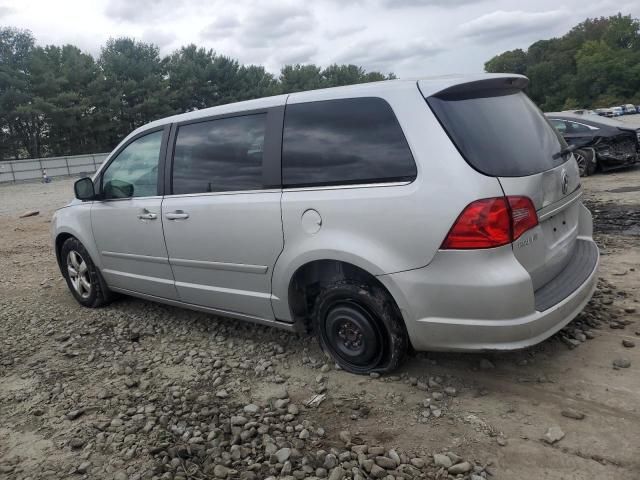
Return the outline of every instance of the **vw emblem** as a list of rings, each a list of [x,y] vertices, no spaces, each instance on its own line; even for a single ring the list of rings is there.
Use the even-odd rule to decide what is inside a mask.
[[[562,193],[565,194],[568,192],[569,184],[569,179],[566,170],[563,169],[561,173],[561,185]]]

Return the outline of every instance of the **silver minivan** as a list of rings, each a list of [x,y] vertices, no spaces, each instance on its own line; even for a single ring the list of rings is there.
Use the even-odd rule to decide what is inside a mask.
[[[100,307],[111,300],[114,292],[296,331],[314,331],[323,349],[344,369],[354,373],[387,372],[397,367],[408,349],[470,351],[518,349],[540,342],[563,327],[582,310],[594,291],[599,254],[592,237],[592,217],[581,201],[582,191],[577,165],[570,149],[523,92],[528,80],[519,75],[494,74],[380,82],[282,95],[191,112],[155,121],[136,130],[121,142],[93,176],[75,182],[75,200],[55,213],[51,226],[57,261],[75,299],[86,307]]]

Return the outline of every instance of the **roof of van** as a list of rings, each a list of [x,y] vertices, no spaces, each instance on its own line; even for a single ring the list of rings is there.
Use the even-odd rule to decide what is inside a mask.
[[[390,80],[299,92],[256,99],[217,106],[167,117],[149,123],[136,129],[130,136],[152,128],[170,123],[179,122],[228,113],[246,111],[283,105],[288,101],[315,101],[334,97],[343,98],[348,95],[363,96],[383,90],[403,89],[411,85],[419,84],[422,94],[427,97],[454,86],[479,82],[494,79],[517,79],[526,86],[527,78],[516,74],[456,74],[450,75]]]

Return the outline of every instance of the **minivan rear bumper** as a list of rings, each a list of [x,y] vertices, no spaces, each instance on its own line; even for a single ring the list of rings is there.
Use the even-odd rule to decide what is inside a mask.
[[[589,242],[576,247],[581,252],[587,251],[591,254],[576,256],[580,262],[589,262],[589,270],[583,274],[570,294],[541,311],[528,274],[515,258],[510,246],[478,252],[440,252],[429,266],[420,269],[378,277],[392,293],[402,312],[412,345],[417,351],[439,351],[515,350],[537,344],[554,334],[576,317],[589,301],[596,287],[599,256],[597,247],[590,237],[578,237],[577,242]]]

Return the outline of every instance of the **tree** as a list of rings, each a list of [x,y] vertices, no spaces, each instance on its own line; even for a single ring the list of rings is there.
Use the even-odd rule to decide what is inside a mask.
[[[527,55],[522,49],[517,49],[512,51],[508,51],[494,57],[485,63],[485,71],[495,73],[504,72],[520,74],[524,74],[526,72],[527,64]]]
[[[523,73],[531,79],[528,92],[532,99],[544,110],[556,110],[564,108],[608,106],[640,101],[640,20],[618,14],[607,18],[603,17],[585,20],[562,37],[535,42],[525,52],[519,49],[506,52],[494,57],[485,63],[485,71],[492,72]]]
[[[242,65],[237,60],[191,44],[174,51],[171,55],[161,58],[157,46],[129,38],[109,39],[97,59],[72,45],[55,45],[37,46],[31,32],[9,28],[0,28],[0,158],[35,157],[109,151],[135,128],[161,117],[223,104],[289,92],[395,78],[393,74],[385,75],[379,72],[369,72],[355,65],[331,65],[323,69],[315,65],[288,65],[283,67],[278,78],[258,65]]]
[[[95,115],[96,125],[96,144],[113,145],[136,128],[153,120],[172,113],[167,97],[168,90],[164,66],[159,56],[159,51],[156,46],[127,38],[109,39],[97,62],[99,73],[91,88],[95,92],[93,104],[97,110]]]
[[[40,152],[39,132],[41,125],[38,115],[34,115],[30,107],[33,101],[30,85],[30,61],[31,53],[35,46],[35,40],[30,32],[13,28],[0,28],[0,129],[3,133],[1,147],[4,155],[16,158],[24,151],[35,157]]]

